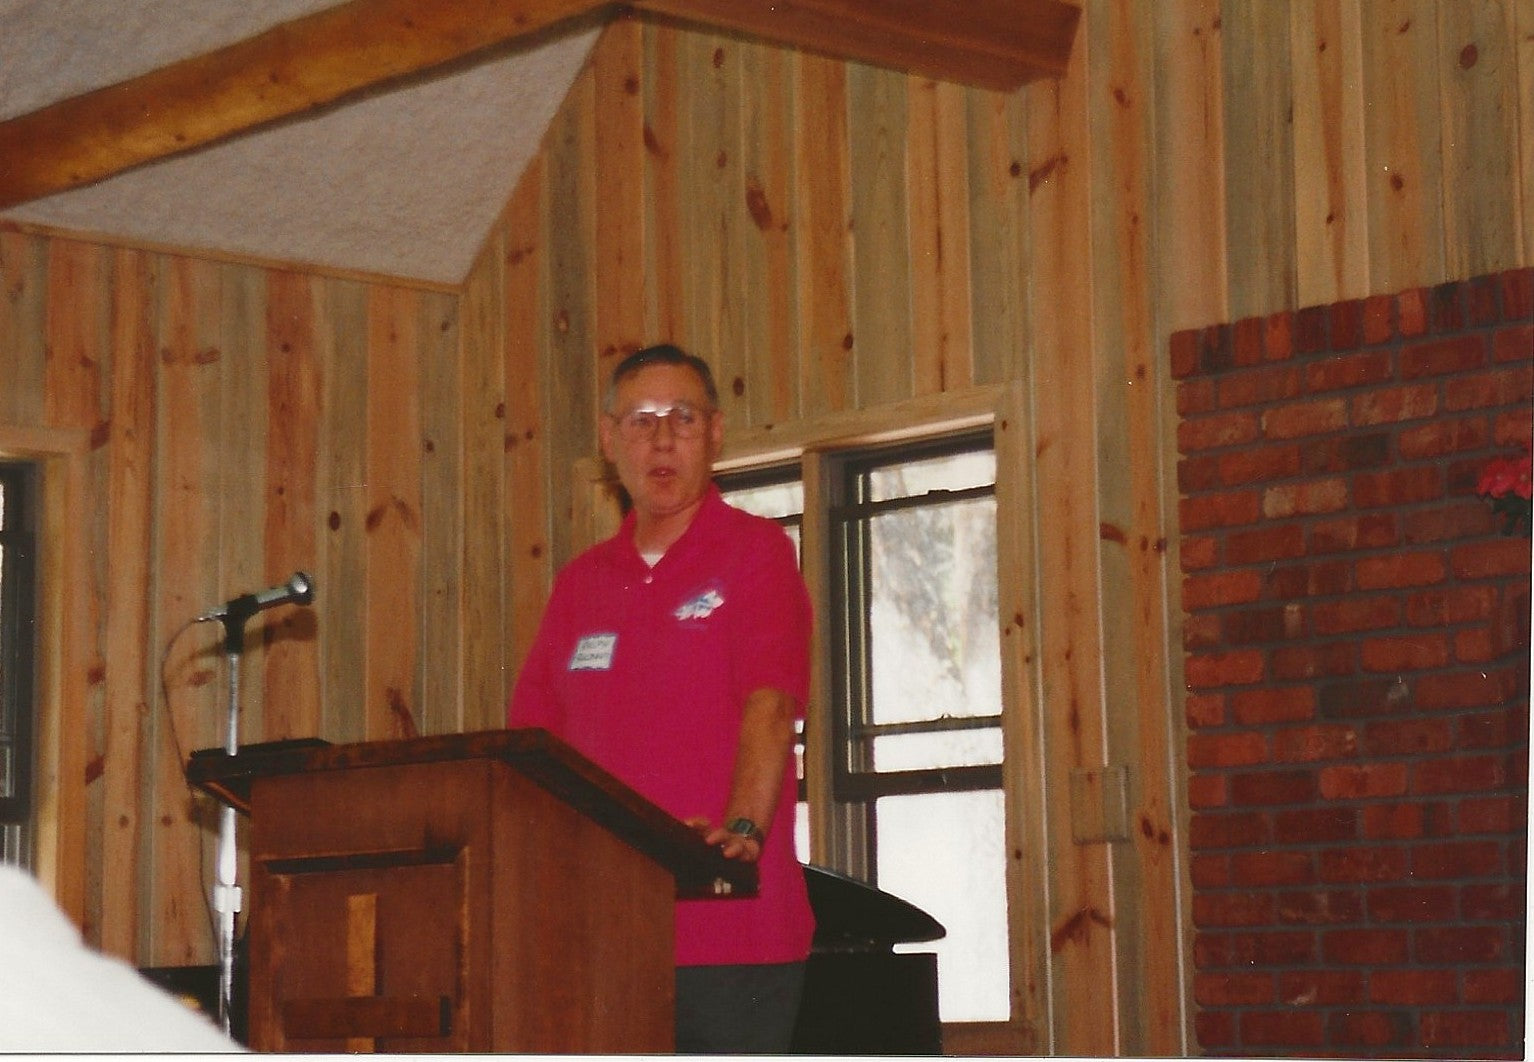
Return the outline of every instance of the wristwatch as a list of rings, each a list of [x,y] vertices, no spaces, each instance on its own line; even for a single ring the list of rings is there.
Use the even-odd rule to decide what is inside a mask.
[[[760,846],[764,845],[765,835],[762,829],[751,819],[744,817],[738,817],[726,823],[725,828],[728,832],[754,841]]]

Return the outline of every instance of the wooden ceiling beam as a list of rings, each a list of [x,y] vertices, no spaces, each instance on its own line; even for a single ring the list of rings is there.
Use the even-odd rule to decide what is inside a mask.
[[[630,0],[633,9],[707,27],[732,30],[831,57],[931,76],[940,80],[1005,91],[1041,78],[1057,78],[1064,75],[1082,5],[1064,0]]]
[[[0,209],[76,187],[327,105],[370,88],[423,72],[583,16],[603,16],[625,8],[664,19],[738,32],[832,57],[898,69],[970,85],[1009,90],[1033,79],[1063,75],[1081,7],[1066,0],[635,0],[620,4],[602,0],[349,0],[226,47],[0,122]]]

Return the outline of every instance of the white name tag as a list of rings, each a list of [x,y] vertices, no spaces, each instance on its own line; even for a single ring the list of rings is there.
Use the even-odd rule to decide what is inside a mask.
[[[568,670],[607,670],[611,668],[617,637],[616,633],[603,633],[584,636],[578,643],[568,665]]]

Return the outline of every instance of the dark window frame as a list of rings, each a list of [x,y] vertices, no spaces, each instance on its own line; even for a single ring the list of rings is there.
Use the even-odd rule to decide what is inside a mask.
[[[37,651],[36,639],[37,511],[40,500],[40,471],[34,463],[0,462],[0,489],[4,490],[5,502],[0,523],[0,615],[0,739],[11,748],[13,781],[10,793],[0,792],[0,825],[30,830],[35,807],[35,682]]]

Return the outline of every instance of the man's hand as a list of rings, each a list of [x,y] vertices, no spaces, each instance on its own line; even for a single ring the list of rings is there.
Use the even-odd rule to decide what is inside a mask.
[[[685,820],[686,824],[699,832],[707,844],[719,846],[723,856],[748,863],[755,863],[761,856],[761,846],[756,840],[729,831],[723,827],[715,827],[708,817],[694,817]]]

